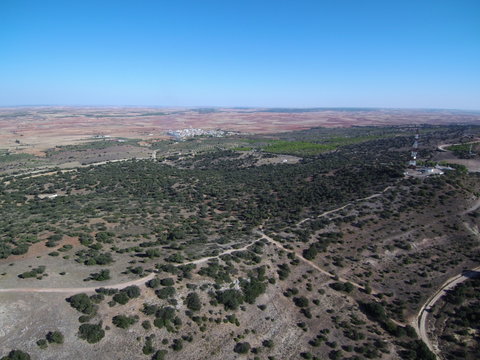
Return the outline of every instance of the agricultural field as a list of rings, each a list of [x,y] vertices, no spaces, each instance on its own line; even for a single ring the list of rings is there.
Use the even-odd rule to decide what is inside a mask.
[[[470,355],[475,349],[464,320],[460,325],[456,315],[439,319],[456,323],[455,334],[436,335],[435,312],[428,316],[426,337],[418,320],[422,307],[445,281],[479,265],[480,174],[473,169],[448,160],[459,160],[453,151],[438,152],[441,144],[455,144],[480,135],[480,127],[458,125],[388,126],[329,128],[320,127],[296,131],[257,134],[247,133],[224,138],[194,137],[186,140],[127,137],[112,141],[103,139],[53,146],[11,161],[6,157],[0,164],[0,323],[0,357],[42,359],[118,359],[434,359],[448,353],[448,340]],[[412,177],[404,176],[416,132],[420,134],[419,159],[425,163],[449,166],[443,175]],[[462,304],[451,303],[446,313],[455,313],[457,304],[474,308],[471,280]],[[204,110],[194,113],[206,117],[218,112]],[[126,116],[168,116],[145,112]],[[97,113],[107,119],[116,114]]]

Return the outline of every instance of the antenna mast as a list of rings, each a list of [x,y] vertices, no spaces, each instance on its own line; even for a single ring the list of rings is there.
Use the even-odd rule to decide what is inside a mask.
[[[416,161],[418,153],[418,147],[419,133],[418,128],[417,128],[414,141],[411,152],[411,159],[409,162],[409,166],[413,168],[417,168],[415,167],[417,166]]]

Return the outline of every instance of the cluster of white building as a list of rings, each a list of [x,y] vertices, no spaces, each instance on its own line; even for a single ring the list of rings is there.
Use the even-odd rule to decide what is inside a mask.
[[[235,132],[220,130],[207,130],[195,128],[184,128],[186,129],[175,130],[171,130],[167,132],[167,134],[174,137],[178,139],[190,138],[191,137],[199,136],[222,137],[236,134]]]

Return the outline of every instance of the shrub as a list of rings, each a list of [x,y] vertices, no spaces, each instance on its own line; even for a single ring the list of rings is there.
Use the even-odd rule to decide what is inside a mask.
[[[176,294],[174,293],[176,292],[174,287],[168,286],[155,291],[156,295],[161,299],[166,299]]]
[[[337,282],[330,285],[332,289],[339,291],[343,291],[349,293],[352,291],[353,291],[354,287],[350,282],[345,283],[339,282]]]
[[[142,327],[146,330],[147,330],[151,329],[151,325],[150,321],[146,320],[144,320],[141,325],[142,325]]]
[[[146,284],[147,287],[152,288],[158,288],[156,287],[160,286],[160,279],[156,278],[149,280]]]
[[[173,320],[175,316],[175,309],[171,307],[164,307],[156,311],[156,318],[154,321],[154,325],[159,328],[166,327],[168,328]]]
[[[192,292],[188,294],[186,300],[186,304],[187,308],[193,311],[199,311],[201,308],[201,302],[199,297],[197,293],[193,292]]]
[[[11,251],[12,256],[13,255],[22,255],[27,253],[29,248],[29,245],[27,244],[21,243],[23,244],[19,244],[15,249],[14,247]]]
[[[79,236],[79,240],[82,245],[87,246],[92,244],[93,242],[93,237],[91,235],[83,233],[82,232]]]
[[[173,286],[174,284],[174,280],[171,278],[165,278],[160,280],[160,284],[163,286]]]
[[[139,297],[141,293],[140,289],[138,286],[132,285],[133,286],[129,286],[121,290],[121,292],[125,292],[130,299]]]
[[[371,303],[362,303],[360,304],[360,308],[369,316],[374,319],[378,321],[384,321],[387,319],[384,307],[381,304],[373,302]]]
[[[130,299],[126,293],[124,292],[120,292],[116,294],[111,298],[114,300],[114,301],[122,305],[125,305]]]
[[[79,337],[84,340],[85,340],[89,343],[96,343],[100,341],[105,335],[105,332],[100,324],[82,324],[79,328]]]
[[[20,350],[11,350],[8,355],[1,358],[0,360],[30,360],[31,358],[29,354],[24,352]]]
[[[262,343],[263,346],[269,348],[273,348],[274,344],[273,340],[269,339],[268,340],[264,340]]]
[[[40,348],[41,349],[46,349],[48,346],[47,340],[45,339],[39,339],[36,343]]]
[[[125,329],[132,325],[137,321],[135,318],[126,316],[124,315],[117,315],[112,318],[112,323],[116,326],[120,328]]]
[[[153,346],[151,338],[148,337],[145,343],[145,344],[142,349],[143,354],[148,355],[153,354],[155,350]]]
[[[229,290],[222,291],[218,291],[216,294],[216,298],[219,303],[223,304],[226,310],[236,310],[243,302],[243,296],[241,292],[237,290],[233,289],[227,289]]]
[[[80,293],[82,294],[77,294],[67,299],[71,306],[76,309],[76,310],[85,314],[91,314],[95,312],[95,307],[88,296],[84,293]]]
[[[152,360],[164,360],[167,353],[167,351],[165,350],[159,350],[152,356]]]
[[[309,301],[306,297],[302,296],[300,297],[295,297],[293,300],[296,306],[303,308],[307,307],[309,303]]]
[[[45,266],[40,266],[36,268],[35,268],[30,271],[22,273],[23,274],[18,275],[18,277],[23,279],[28,278],[36,277],[38,275],[43,274],[46,268]]]
[[[54,331],[52,332],[48,332],[46,336],[47,341],[50,343],[63,344],[64,340],[64,337],[62,333],[58,331]]]
[[[241,281],[241,287],[243,292],[244,298],[244,299],[247,303],[252,304],[255,302],[256,298],[265,292],[266,288],[266,284],[263,282],[259,281],[255,278],[250,278],[250,281],[244,281],[246,280]]]
[[[237,343],[234,348],[234,352],[235,352],[239,354],[244,354],[248,353],[251,347],[249,343],[247,342],[239,342],[241,343]]]
[[[181,339],[174,339],[173,342],[172,346],[171,346],[174,351],[179,351],[183,349],[183,340]]]
[[[110,271],[107,269],[103,269],[98,273],[94,273],[90,274],[89,279],[97,281],[102,281],[109,280],[110,278]]]
[[[279,264],[278,267],[277,274],[278,272],[279,278],[280,280],[284,280],[287,279],[290,273],[290,269],[288,265],[289,264]]]

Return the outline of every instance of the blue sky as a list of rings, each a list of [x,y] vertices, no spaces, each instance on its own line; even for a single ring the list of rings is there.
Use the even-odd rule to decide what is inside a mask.
[[[50,104],[67,105],[146,105],[171,106],[383,107],[480,109],[480,1],[476,0],[381,0],[311,0],[241,0],[97,1],[0,0],[0,106]]]

